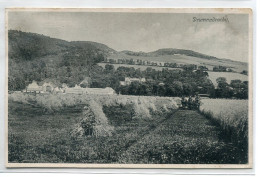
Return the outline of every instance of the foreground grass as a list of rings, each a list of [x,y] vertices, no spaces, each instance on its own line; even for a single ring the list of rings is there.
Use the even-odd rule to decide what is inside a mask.
[[[221,132],[219,128],[206,119],[196,111],[186,110],[180,110],[159,125],[153,132],[149,133],[128,149],[120,158],[120,163],[145,163],[174,164],[232,164],[247,163],[247,156],[242,156],[241,158],[240,151],[230,143],[224,142],[220,136]]]
[[[36,107],[15,102],[9,102],[9,162],[38,163],[117,163],[121,154],[141,137],[142,137],[151,129],[153,129],[158,122],[163,120],[164,115],[154,115],[148,119],[139,119],[135,116],[129,119],[131,109],[121,107],[120,118],[115,119],[111,110],[118,110],[117,106],[109,107],[105,107],[104,111],[108,116],[110,124],[115,127],[112,136],[108,137],[87,137],[73,136],[71,133],[82,117],[81,109],[74,107],[68,108],[69,110],[65,111],[63,110],[54,114],[46,114],[43,112],[41,107]],[[74,109],[74,113],[70,111]]]
[[[221,129],[222,135],[222,139],[226,141],[226,142],[230,142],[237,147],[240,151],[239,156],[243,156],[246,157],[248,153],[248,121],[249,117],[248,116],[248,100],[243,100],[221,99],[203,99],[202,104],[200,108],[200,113],[210,120],[213,123]]]
[[[194,111],[184,110],[157,113],[150,112],[151,117],[139,117],[135,114],[136,106],[127,104],[116,104],[109,106],[111,104],[104,104],[103,110],[108,120],[109,125],[115,127],[110,137],[73,136],[71,133],[82,117],[82,110],[84,105],[71,106],[61,110],[50,113],[46,113],[42,107],[11,101],[9,103],[9,118],[8,122],[9,132],[9,140],[8,144],[9,162],[38,163],[145,163],[198,164],[235,164],[247,162],[247,157],[240,154],[236,147],[230,142],[225,142],[221,136],[222,132],[219,126],[215,125],[208,119]]]

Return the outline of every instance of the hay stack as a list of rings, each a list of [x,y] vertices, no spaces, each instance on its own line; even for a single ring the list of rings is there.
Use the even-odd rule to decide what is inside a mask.
[[[83,111],[83,115],[80,121],[75,126],[73,129],[72,134],[75,136],[111,136],[114,129],[114,127],[108,124],[108,122],[107,118],[103,112],[102,107],[101,105],[92,100],[90,100],[88,105],[85,106]]]

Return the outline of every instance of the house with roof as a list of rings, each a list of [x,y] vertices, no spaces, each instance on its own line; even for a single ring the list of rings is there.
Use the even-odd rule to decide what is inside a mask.
[[[88,94],[105,95],[112,95],[117,93],[110,87],[102,88],[83,88],[78,85],[75,85],[75,87],[70,87],[69,89],[69,87],[65,89],[65,93],[72,94]]]
[[[37,93],[41,93],[42,91],[42,86],[39,86],[36,81],[34,81],[26,87],[25,92],[29,92],[30,94],[30,92]]]
[[[49,93],[53,92],[54,88],[53,84],[48,82],[44,83],[42,84],[44,85],[40,85],[35,81],[32,82],[32,83],[28,85],[24,91],[26,92],[33,93],[31,92],[36,93]]]
[[[72,94],[83,94],[84,92],[84,88],[83,88],[76,84],[74,87],[69,87],[65,88],[65,93]]]
[[[112,95],[117,93],[110,87],[105,87],[107,88],[86,88],[85,91],[86,94],[91,94],[106,95]]]
[[[135,78],[125,77],[125,81],[120,81],[120,85],[126,86],[124,85],[129,85],[133,82],[137,82],[141,83],[146,82],[146,79],[144,78]]]

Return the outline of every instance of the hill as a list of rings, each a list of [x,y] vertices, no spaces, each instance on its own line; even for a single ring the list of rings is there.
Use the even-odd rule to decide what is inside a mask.
[[[73,44],[73,45],[84,49],[89,48],[95,48],[101,51],[103,51],[103,52],[105,55],[110,54],[116,53],[118,51],[113,50],[115,49],[110,48],[104,44],[99,43],[90,41],[74,41],[70,43]]]
[[[146,53],[144,52],[137,52],[126,50],[120,52],[129,55],[136,56],[140,56],[155,57],[166,55],[183,55],[195,57],[205,59],[214,60],[212,59],[218,60],[222,60],[216,57],[207,55],[197,52],[190,50],[181,49],[167,48],[163,48],[155,51]]]
[[[9,58],[23,60],[34,60],[35,58],[44,56],[49,55],[55,55],[63,53],[66,53],[76,49],[79,50],[83,49],[84,50],[89,50],[106,55],[109,53],[112,53],[116,51],[112,49],[103,44],[94,42],[86,41],[77,41],[69,42],[64,40],[53,38],[46,36],[34,33],[30,33],[19,31],[13,30],[9,30],[8,34]]]
[[[9,90],[20,90],[24,89],[26,85],[34,80],[40,82],[46,80],[56,83],[66,83],[70,85],[74,85],[84,79],[88,75],[91,68],[97,63],[103,61],[105,56],[113,50],[102,44],[91,42],[70,42],[38,34],[24,32],[13,30],[9,30],[8,35],[8,45],[9,69],[8,80]]]
[[[99,80],[105,79],[103,71],[101,67],[96,64],[107,58],[122,59],[139,59],[147,61],[174,62],[180,64],[191,64],[207,66],[211,71],[214,66],[218,66],[220,65],[232,68],[235,71],[241,72],[243,70],[247,70],[247,63],[238,62],[226,59],[221,59],[189,50],[177,49],[160,49],[156,51],[147,53],[143,52],[123,51],[119,52],[103,44],[89,41],[73,41],[71,42],[46,36],[39,34],[25,32],[13,30],[8,30],[8,45],[9,67],[8,82],[9,90],[21,90],[34,80],[40,82],[49,81],[59,85],[65,83],[70,86],[73,86],[80,83],[85,77],[100,76]],[[112,81],[115,83],[119,81]]]
[[[72,47],[69,42],[62,40],[57,39],[42,35],[32,33],[28,33],[14,30],[9,30],[8,33],[8,45],[9,49],[8,52],[9,58],[18,62],[25,61],[33,60],[38,57],[42,57],[48,55],[54,55],[62,53],[69,50]]]
[[[175,49],[169,48],[163,48],[165,49],[160,49],[153,52],[148,53],[152,56],[170,55],[183,55],[195,57],[199,58],[208,59],[218,59],[215,57],[207,55],[192,51],[192,50]]]
[[[164,49],[160,49],[152,52],[147,53],[143,52],[123,51],[111,54],[108,57],[112,59],[132,59],[137,60],[137,59],[146,61],[163,62],[170,62],[180,64],[194,64],[199,66],[202,65],[208,67],[209,70],[213,70],[214,65],[215,66],[224,66],[230,68],[235,71],[237,72],[241,72],[244,70],[248,70],[248,64],[244,62],[232,61],[234,60],[226,59],[221,59],[216,57],[203,54],[191,50],[177,49],[168,48]]]

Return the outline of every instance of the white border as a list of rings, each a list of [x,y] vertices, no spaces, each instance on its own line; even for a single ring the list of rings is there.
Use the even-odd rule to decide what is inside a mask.
[[[249,67],[249,106],[248,111],[249,139],[248,164],[106,164],[84,163],[8,163],[8,151],[6,151],[6,167],[12,168],[17,167],[49,167],[53,168],[57,167],[84,168],[252,168],[252,117],[253,109],[252,105],[253,101],[252,96],[252,72],[253,74],[252,65],[252,13],[251,9],[245,8],[236,9],[202,8],[184,8],[173,9],[167,8],[58,8],[54,9],[44,8],[6,8],[6,39],[8,38],[8,12],[19,11],[26,12],[30,11],[39,12],[123,12],[137,13],[135,12],[143,13],[176,13],[201,14],[205,13],[230,14],[248,14],[249,35],[248,33],[249,43],[248,47],[249,53],[248,59]],[[5,130],[6,140],[5,144],[7,150],[8,148],[8,108],[8,81],[6,78],[5,113],[6,125]],[[6,60],[8,62],[8,47],[6,48]],[[8,76],[8,64],[6,61],[6,71],[6,76]],[[6,46],[8,46],[8,39],[6,41]]]
[[[0,47],[0,117],[1,125],[3,128],[4,107],[4,103],[3,99],[4,95],[4,87],[5,79],[4,75],[5,71],[4,50],[5,50],[4,43],[4,25],[3,21],[5,7],[128,7],[155,7],[153,8],[162,7],[176,7],[220,7],[247,7],[252,8],[255,13],[255,8],[255,0],[241,1],[205,1],[207,0],[199,1],[189,1],[187,0],[183,2],[178,0],[173,2],[165,1],[150,1],[146,0],[140,1],[124,1],[116,0],[118,1],[109,2],[105,0],[87,1],[74,0],[73,2],[68,0],[50,1],[41,2],[40,0],[14,1],[6,0],[0,4],[0,36],[1,40]],[[188,169],[182,170],[184,169],[164,169],[160,170],[156,169],[130,169],[126,171],[129,173],[147,173],[188,174],[250,174],[254,173],[254,169],[213,169],[215,170],[210,169],[196,170]],[[6,169],[1,165],[4,165],[3,144],[0,144],[0,171],[11,172],[57,172],[98,173],[120,173],[125,172],[125,170],[111,169],[27,169]],[[4,134],[3,129],[0,129],[0,140],[3,140],[3,136]],[[255,15],[253,12],[253,23],[256,24]],[[255,39],[254,42],[254,52],[255,50]],[[254,56],[254,65],[256,61]],[[253,36],[256,36],[254,32]],[[254,28],[255,31],[255,25]]]

